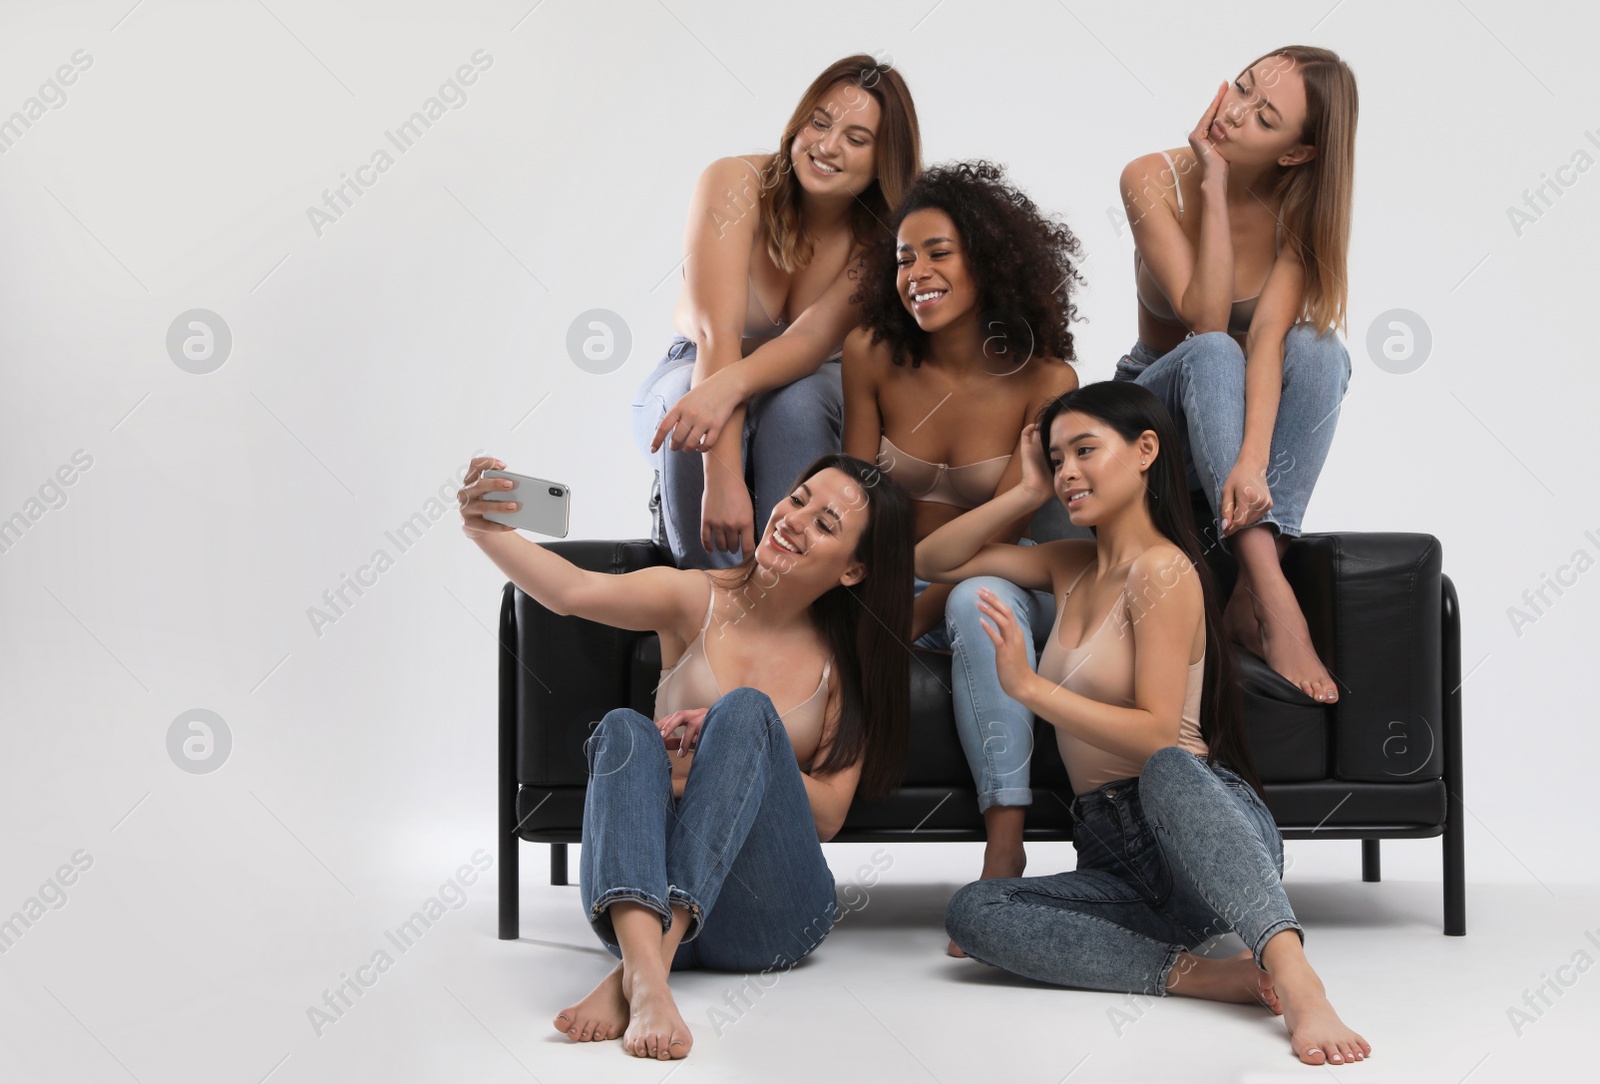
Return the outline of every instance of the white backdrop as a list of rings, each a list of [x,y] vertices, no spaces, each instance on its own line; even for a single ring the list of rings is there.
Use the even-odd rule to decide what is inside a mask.
[[[571,538],[644,537],[649,473],[627,428],[630,396],[670,338],[684,213],[694,178],[715,156],[771,149],[800,92],[822,66],[856,50],[887,55],[914,91],[928,161],[992,157],[1085,242],[1079,374],[1103,380],[1135,336],[1129,234],[1119,223],[1118,169],[1137,153],[1180,145],[1219,82],[1272,46],[1300,42],[1336,48],[1357,72],[1361,95],[1348,340],[1355,373],[1306,528],[1435,533],[1463,601],[1469,878],[1534,886],[1596,880],[1579,847],[1600,825],[1587,793],[1599,748],[1588,681],[1600,595],[1600,522],[1591,450],[1597,382],[1591,357],[1600,170],[1600,97],[1590,56],[1600,18],[1577,5],[1490,2],[1143,4],[908,0],[881,4],[474,2],[462,4],[110,1],[0,7],[0,116],[25,115],[0,131],[0,520],[0,623],[5,722],[0,760],[0,914],[8,914],[81,850],[92,860],[68,896],[0,958],[5,1017],[44,987],[130,1001],[159,1030],[203,1014],[214,962],[264,978],[306,961],[327,975],[369,935],[385,869],[435,882],[492,840],[498,572],[433,504],[476,450],[574,487]],[[620,315],[632,348],[615,372],[587,373],[568,354],[568,326],[592,308]],[[219,771],[181,772],[167,742],[174,720],[196,708],[216,713],[232,740]],[[1431,350],[1385,370],[1368,350],[1369,329],[1392,309]],[[1388,875],[1438,879],[1438,845],[1388,846]],[[315,221],[326,191],[357,175],[373,182],[336,219]],[[191,309],[217,334],[209,359],[180,367]],[[402,151],[388,136],[436,94],[447,108]],[[385,567],[335,612],[324,599],[383,550]],[[1354,877],[1354,843],[1297,849]],[[1547,182],[1548,209],[1516,221],[1527,191]],[[951,850],[951,879],[976,868],[975,851]]]

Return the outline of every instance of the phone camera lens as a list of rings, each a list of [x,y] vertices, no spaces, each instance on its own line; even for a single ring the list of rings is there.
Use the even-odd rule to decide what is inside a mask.
[[[553,486],[548,488],[551,496],[560,497],[564,491],[560,487]]]

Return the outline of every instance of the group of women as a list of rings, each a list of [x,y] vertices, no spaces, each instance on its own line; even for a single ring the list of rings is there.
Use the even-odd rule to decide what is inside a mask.
[[[464,530],[522,590],[555,612],[659,635],[664,665],[652,719],[625,707],[607,713],[590,738],[579,893],[594,932],[620,962],[589,995],[557,1014],[556,1029],[579,1042],[618,1039],[636,1057],[683,1058],[694,1042],[667,983],[675,967],[757,971],[790,966],[824,938],[839,913],[821,844],[837,834],[855,797],[882,798],[896,787],[910,741],[910,646],[951,652],[954,711],[988,833],[981,876],[948,903],[949,952],[1043,981],[1080,988],[1258,1003],[1285,1019],[1294,1053],[1306,1064],[1350,1064],[1372,1051],[1331,1009],[1282,888],[1283,840],[1263,801],[1239,720],[1232,650],[1245,645],[1316,702],[1338,698],[1280,566],[1326,456],[1350,372],[1342,327],[1357,95],[1351,70],[1328,50],[1291,45],[1258,58],[1217,91],[1184,146],[1133,159],[1120,179],[1134,244],[1139,335],[1110,380],[1080,387],[1072,365],[1081,243],[987,161],[922,168],[917,113],[901,73],[862,54],[832,64],[807,89],[773,154],[723,158],[704,170],[690,204],[676,336],[633,402],[635,437],[656,465],[660,521],[677,564],[617,575],[588,572],[484,516],[500,459],[476,459],[459,494]],[[1024,877],[1028,763],[1036,717],[1052,724],[1073,791],[1075,871]],[[1220,600],[1204,559],[1206,543],[1228,547],[1241,568],[1234,594]],[[1247,947],[1225,960],[1190,951],[1229,931]],[[1202,493],[1213,520],[1197,530],[1190,493]]]

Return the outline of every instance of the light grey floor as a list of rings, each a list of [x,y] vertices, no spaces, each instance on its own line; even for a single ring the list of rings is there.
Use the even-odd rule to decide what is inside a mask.
[[[546,847],[523,844],[521,940],[495,938],[495,869],[457,877],[486,838],[476,824],[377,849],[364,864],[342,855],[327,868],[286,836],[266,844],[269,863],[298,871],[270,895],[251,891],[252,870],[195,881],[169,851],[143,869],[107,856],[82,874],[64,907],[47,913],[0,957],[0,1080],[81,1082],[536,1081],[1000,1081],[1034,1084],[1120,1080],[1248,1081],[1325,1079],[1327,1073],[1369,1080],[1449,1082],[1576,1078],[1590,1063],[1600,981],[1586,970],[1600,954],[1600,887],[1505,880],[1470,884],[1468,937],[1442,936],[1436,842],[1388,844],[1385,882],[1362,884],[1355,843],[1291,843],[1287,884],[1335,1006],[1375,1047],[1370,1063],[1336,1070],[1300,1067],[1292,1058],[1282,1023],[1252,1008],[1169,998],[1139,1006],[1118,995],[1045,988],[943,956],[942,905],[978,862],[977,847],[921,844],[886,848],[878,883],[849,895],[855,906],[809,960],[741,1003],[735,991],[747,976],[693,972],[674,977],[679,1004],[697,1039],[692,1055],[678,1066],[634,1061],[614,1043],[576,1046],[551,1030],[553,1012],[588,990],[612,965],[583,922],[575,888],[547,885]],[[389,963],[340,1014],[314,1024],[310,1009],[382,951]],[[390,936],[451,879],[474,882],[446,892],[443,912],[402,950]],[[827,852],[841,886],[855,882],[877,848],[840,844]],[[1055,844],[1032,849],[1032,872],[1070,867],[1071,847]],[[127,848],[139,840],[139,813],[125,825]]]

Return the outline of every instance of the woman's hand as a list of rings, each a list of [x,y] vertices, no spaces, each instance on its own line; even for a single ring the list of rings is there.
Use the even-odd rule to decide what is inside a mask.
[[[462,487],[458,492],[458,502],[463,519],[463,533],[475,540],[493,534],[515,531],[515,527],[483,519],[484,512],[511,512],[518,507],[517,502],[485,502],[483,495],[490,492],[499,492],[515,486],[511,479],[483,478],[481,473],[486,469],[505,469],[506,463],[492,457],[477,457],[472,459]]]
[[[1054,472],[1039,438],[1037,423],[1029,423],[1021,432],[1016,454],[1020,457],[1022,475],[1018,485],[1041,505],[1054,496],[1053,476]]]
[[[1273,501],[1267,481],[1266,464],[1239,459],[1223,482],[1219,512],[1222,534],[1226,536],[1253,525],[1273,507]]]
[[[1203,169],[1203,178],[1214,178],[1220,181],[1227,181],[1228,163],[1217,151],[1210,135],[1210,130],[1226,95],[1229,83],[1224,82],[1196,125],[1189,135],[1188,141]]]
[[[657,723],[667,749],[676,751],[676,755],[681,758],[694,751],[708,708],[678,710],[662,717]],[[685,728],[682,736],[675,736],[672,732],[681,726]]]
[[[992,628],[989,622],[979,621],[995,648],[997,672],[1003,691],[1014,699],[1020,699],[1020,693],[1034,673],[1027,659],[1028,638],[1031,634],[1020,627],[1011,609],[987,588],[979,588],[978,609],[994,623]]]
[[[705,551],[739,552],[741,557],[755,551],[754,518],[751,497],[742,479],[729,478],[716,463],[708,474],[703,495],[700,540]]]
[[[683,395],[663,416],[649,448],[653,455],[670,435],[669,450],[705,451],[715,445],[730,416],[744,398],[735,378],[726,368],[702,380]]]

